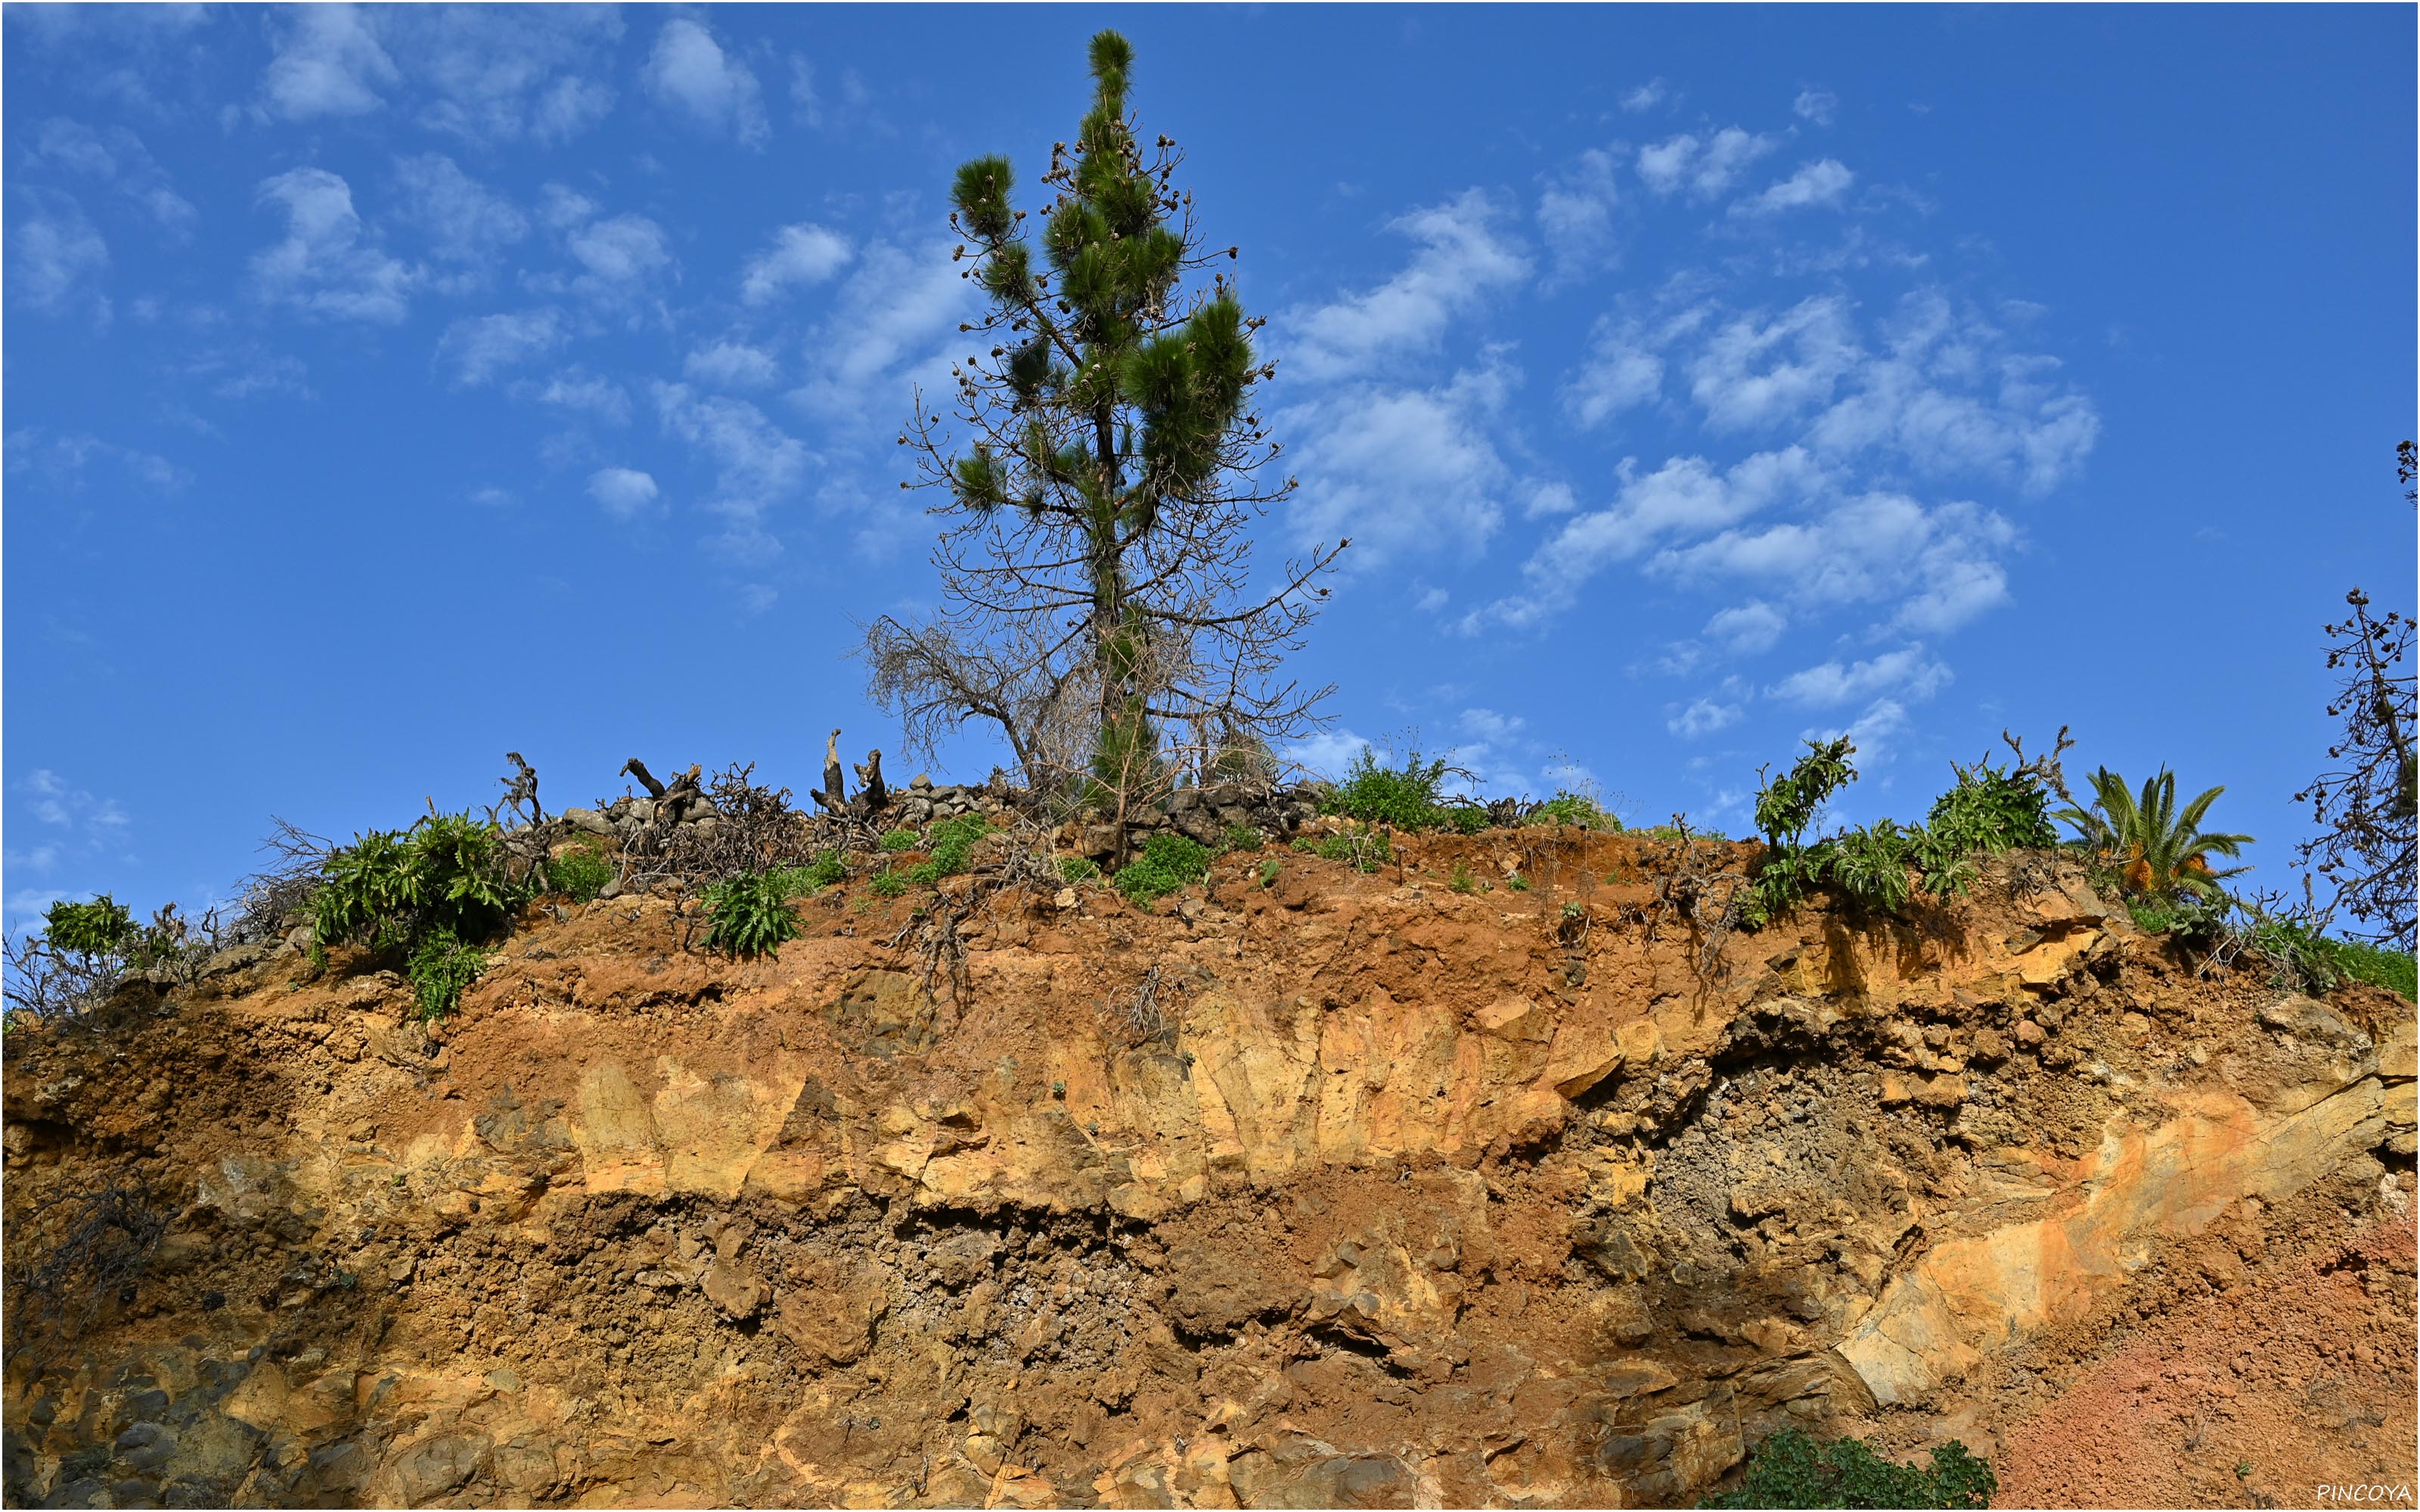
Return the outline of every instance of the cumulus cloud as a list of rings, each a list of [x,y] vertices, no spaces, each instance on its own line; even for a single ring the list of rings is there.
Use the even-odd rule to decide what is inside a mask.
[[[1779,424],[1828,401],[1842,378],[1855,368],[1863,354],[1857,344],[1848,301],[1838,295],[1811,297],[1768,322],[1752,316],[1732,319],[1717,329],[1691,359],[1686,368],[1691,394],[1704,409],[1709,426],[1720,431]]]
[[[659,486],[651,475],[642,471],[617,466],[596,471],[588,480],[588,492],[609,516],[625,520],[636,518],[653,511],[659,497]]]
[[[778,378],[778,365],[770,353],[742,342],[726,340],[691,351],[684,363],[684,375],[691,379],[726,388],[756,388],[771,384]]]
[[[1785,614],[1761,600],[1752,600],[1719,611],[1709,619],[1701,634],[1734,655],[1756,655],[1772,648],[1788,624]]]
[[[8,433],[6,441],[6,468],[10,474],[33,473],[56,487],[74,492],[85,486],[93,464],[101,464],[120,480],[163,495],[174,495],[193,482],[193,473],[163,456],[98,438],[87,433],[53,433],[30,427]]]
[[[435,152],[397,159],[398,213],[426,238],[432,255],[442,261],[469,265],[483,264],[528,234],[528,222],[519,209],[466,174],[451,158]]]
[[[1614,215],[1618,199],[1616,184],[1617,159],[1610,150],[1592,148],[1583,152],[1551,179],[1541,193],[1536,216],[1544,241],[1552,257],[1557,281],[1568,281],[1609,269],[1617,263]]]
[[[1981,473],[2011,479],[2029,494],[2046,491],[2071,474],[2097,442],[2098,412],[2085,395],[2058,380],[2055,360],[2007,350],[2000,332],[1936,290],[1921,290],[1905,297],[1885,331],[1885,350],[1859,368],[1850,392],[1820,417],[1807,433],[1809,442],[1828,454],[1850,455],[1871,449],[1886,448],[1931,474]]]
[[[1797,209],[1815,208],[1838,208],[1854,180],[1854,174],[1837,160],[1826,158],[1805,164],[1790,177],[1775,183],[1761,193],[1732,204],[1730,213],[1739,216],[1768,216]]]
[[[1702,140],[1693,133],[1682,133],[1638,151],[1636,163],[1641,178],[1654,193],[1665,196],[1682,191],[1694,199],[1713,198],[1728,191],[1745,168],[1777,145],[1775,139],[1730,126]]]
[[[1323,732],[1282,748],[1280,753],[1285,761],[1312,775],[1331,779],[1341,778],[1362,753],[1373,748],[1371,742],[1348,730],[1341,729]]]
[[[1434,349],[1452,317],[1478,305],[1494,291],[1528,278],[1531,266],[1519,242],[1497,230],[1503,212],[1475,188],[1448,202],[1400,217],[1389,228],[1412,239],[1419,248],[1403,270],[1376,287],[1325,305],[1295,310],[1286,323],[1298,344],[1289,350],[1288,360],[1302,376],[1314,379],[1341,379],[1363,375],[1388,358]]]
[[[1886,692],[1916,701],[1930,698],[1951,680],[1948,667],[1927,654],[1920,643],[1847,665],[1837,658],[1793,672],[1766,689],[1768,697],[1807,706],[1828,707],[1872,699]]]
[[[553,375],[537,395],[539,402],[572,412],[590,415],[609,424],[617,426],[627,424],[630,416],[630,402],[627,393],[619,383],[575,365]]]
[[[29,208],[14,217],[8,232],[10,293],[34,310],[54,313],[87,304],[106,316],[108,302],[99,289],[111,257],[106,243],[73,196],[48,191],[29,191],[20,196]]]
[[[705,506],[724,518],[727,529],[710,543],[735,561],[760,562],[780,554],[783,545],[765,527],[765,517],[773,506],[796,494],[811,459],[807,447],[771,423],[754,404],[726,397],[700,396],[686,384],[657,383],[652,391],[664,431],[684,440],[716,471],[716,485]]]
[[[439,355],[454,364],[458,386],[476,386],[491,381],[500,371],[543,355],[565,340],[561,315],[550,306],[519,313],[499,314],[454,320],[440,339]]]
[[[1792,105],[1793,113],[1803,119],[1820,127],[1827,127],[1832,124],[1838,102],[1837,97],[1829,91],[1810,88],[1802,91],[1795,99]]]
[[[1804,495],[1822,482],[1820,473],[1803,450],[1793,447],[1780,452],[1756,454],[1722,471],[1697,456],[1676,457],[1651,473],[1639,474],[1632,458],[1620,465],[1616,498],[1611,506],[1573,517],[1538,548],[1524,565],[1525,590],[1475,613],[1465,627],[1474,630],[1488,620],[1516,626],[1531,625],[1571,606],[1586,582],[1616,563],[1636,559],[1668,536],[1697,534],[1717,529],[1784,500]]]
[[[275,48],[261,83],[262,101],[269,115],[290,121],[370,114],[385,106],[380,90],[396,85],[402,76],[377,36],[378,13],[343,3],[295,7],[268,12]]]
[[[483,146],[532,139],[544,144],[565,142],[595,126],[610,112],[615,92],[605,81],[615,70],[614,47],[623,23],[611,8],[565,6],[436,6],[394,8],[377,13],[380,37],[410,86],[424,97],[415,114],[422,127]]]
[[[669,111],[715,134],[727,134],[746,146],[761,145],[769,132],[758,81],[746,64],[726,54],[705,25],[686,18],[675,18],[665,23],[641,76],[650,94]]]
[[[1810,607],[1897,602],[1892,623],[1902,629],[1934,632],[1951,629],[2007,600],[2007,577],[2000,560],[2016,543],[2016,531],[2004,517],[1968,501],[1928,507],[1904,495],[1877,491],[1839,501],[1810,520],[1784,522],[1756,531],[1729,530],[1692,546],[1667,549],[1651,562],[1652,570],[1685,580],[1739,579],[1766,584]]]
[[[1563,392],[1566,404],[1574,418],[1584,427],[1597,427],[1626,409],[1652,404],[1660,395],[1666,370],[1665,360],[1636,322],[1617,322],[1609,319],[1600,323],[1589,354]]]
[[[1669,733],[1683,739],[1698,739],[1718,732],[1738,722],[1745,712],[1741,704],[1722,702],[1712,697],[1700,697],[1675,711],[1668,708],[1667,728]]]
[[[1344,563],[1348,571],[1370,569],[1397,557],[1440,552],[1477,555],[1497,530],[1516,481],[1497,449],[1493,433],[1518,376],[1499,362],[1491,362],[1434,387],[1343,386],[1279,416],[1280,427],[1299,438],[1306,463],[1292,508],[1294,533],[1309,544],[1353,540]]]
[[[912,373],[920,375],[930,388],[946,381],[947,352],[943,343],[973,308],[972,285],[958,277],[944,248],[930,246],[910,250],[879,242],[865,249],[826,318],[812,334],[805,350],[806,380],[790,397],[803,409],[828,420],[861,426],[878,412],[887,424],[905,410]]]
[[[166,174],[134,133],[123,127],[112,127],[104,133],[61,116],[43,121],[35,135],[34,158],[39,162],[63,168],[109,186],[176,240],[188,239],[199,216],[194,206],[172,188]]]
[[[1656,77],[1624,94],[1619,102],[1623,111],[1636,114],[1649,111],[1665,102],[1670,96],[1669,88],[1661,77]]]
[[[604,289],[623,289],[637,285],[673,262],[669,242],[661,227],[649,218],[628,212],[594,223],[570,235],[568,249],[587,271],[586,282]]]
[[[393,324],[404,317],[418,273],[376,247],[365,235],[346,179],[322,168],[296,168],[263,181],[257,188],[256,202],[281,210],[287,221],[285,239],[253,256],[250,266],[256,289],[264,299],[322,316]]]
[[[751,258],[742,274],[741,298],[746,304],[763,304],[784,295],[792,286],[815,285],[831,278],[851,257],[851,246],[842,235],[811,223],[780,227],[769,248]]]

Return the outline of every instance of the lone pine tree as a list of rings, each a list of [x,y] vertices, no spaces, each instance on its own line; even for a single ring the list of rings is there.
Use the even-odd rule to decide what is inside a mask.
[[[883,616],[865,630],[873,694],[901,716],[909,746],[927,748],[972,717],[999,725],[1033,786],[1090,795],[1098,807],[1120,813],[1184,772],[1265,759],[1273,744],[1314,728],[1326,688],[1306,689],[1279,671],[1328,591],[1317,583],[1346,543],[1324,546],[1255,588],[1249,571],[1251,524],[1295,487],[1261,477],[1281,450],[1252,406],[1251,391],[1276,372],[1252,345],[1262,320],[1246,316],[1232,273],[1237,247],[1205,248],[1189,194],[1171,183],[1182,156],[1163,134],[1146,154],[1126,110],[1133,49],[1116,31],[1101,31],[1089,44],[1094,93],[1073,147],[1055,143],[1034,238],[1005,157],[978,157],[956,171],[951,224],[964,239],[953,254],[987,300],[954,377],[947,419],[921,393],[899,443],[916,457],[912,486],[939,490],[940,612],[921,625]],[[962,450],[949,433],[951,418],[969,432]]]

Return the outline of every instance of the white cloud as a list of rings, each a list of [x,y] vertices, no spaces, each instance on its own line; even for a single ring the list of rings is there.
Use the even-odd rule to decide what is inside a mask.
[[[543,403],[576,412],[593,415],[605,423],[616,426],[628,423],[631,406],[627,393],[619,384],[576,365],[554,375],[536,397]]]
[[[623,30],[619,17],[608,8],[564,6],[407,6],[381,10],[377,17],[381,39],[410,85],[428,97],[416,112],[419,125],[482,146],[517,142],[527,136],[544,144],[564,142],[594,126],[610,112],[615,93],[603,80],[615,71],[614,44]]]
[[[503,248],[521,239],[529,232],[528,221],[515,207],[471,177],[449,156],[428,153],[397,159],[396,169],[400,193],[398,213],[421,230],[436,258],[458,264],[484,264]]]
[[[1653,472],[1640,475],[1629,458],[1618,470],[1620,484],[1613,505],[1569,518],[1523,565],[1527,589],[1468,617],[1465,627],[1473,631],[1488,619],[1517,626],[1533,625],[1571,606],[1587,581],[1610,566],[1637,557],[1667,537],[1695,535],[1717,529],[1786,499],[1806,494],[1821,484],[1821,474],[1802,449],[1793,447],[1781,452],[1756,454],[1720,473],[1700,457],[1674,457]]]
[[[842,235],[810,223],[780,227],[770,247],[750,259],[743,272],[741,293],[743,303],[762,304],[779,297],[794,285],[810,285],[826,281],[839,271],[851,256],[851,246]]]
[[[1825,742],[1846,735],[1850,737],[1859,769],[1869,771],[1887,763],[1893,754],[1887,738],[1904,731],[1908,725],[1907,709],[1899,700],[1882,697],[1870,704],[1848,727],[1825,729],[1807,733],[1807,738]]]
[[[1847,665],[1836,658],[1791,674],[1765,690],[1768,697],[1807,706],[1826,707],[1872,699],[1886,693],[1916,700],[1929,699],[1952,679],[1947,666],[1928,656],[1920,643]]]
[[[1468,708],[1462,712],[1458,723],[1464,733],[1481,741],[1500,742],[1516,735],[1526,728],[1526,719],[1516,716],[1505,716],[1488,708]]]
[[[1788,623],[1785,614],[1761,600],[1754,600],[1718,611],[1706,623],[1702,634],[1734,655],[1759,655],[1775,645]]]
[[[32,208],[17,216],[9,228],[11,293],[32,308],[47,312],[60,312],[91,299],[105,316],[108,301],[100,294],[100,284],[111,258],[105,241],[71,195],[39,190],[24,194]]]
[[[567,244],[572,255],[588,271],[574,285],[591,292],[605,293],[630,290],[673,262],[669,242],[660,226],[653,220],[631,212],[593,223],[570,234]]]
[[[971,285],[958,276],[943,246],[930,244],[911,251],[878,242],[864,249],[830,314],[811,336],[804,352],[807,378],[790,397],[812,414],[861,428],[875,421],[887,426],[907,415],[912,367],[930,390],[947,381],[948,340],[959,321],[970,315],[976,298]]]
[[[1609,319],[1600,322],[1590,353],[1564,390],[1564,399],[1574,418],[1584,427],[1596,427],[1624,410],[1654,402],[1661,394],[1666,362],[1636,322],[1617,322]]]
[[[111,186],[178,240],[188,239],[199,215],[194,206],[172,188],[165,173],[134,133],[122,127],[111,127],[105,136],[73,120],[54,116],[42,123],[36,136],[35,157]]]
[[[1728,430],[1776,424],[1827,402],[1844,376],[1854,371],[1863,355],[1856,343],[1847,301],[1838,295],[1811,297],[1766,324],[1746,316],[1723,324],[1690,361],[1687,370],[1692,396],[1703,407],[1711,428]]]
[[[1691,133],[1683,133],[1639,151],[1636,162],[1642,179],[1653,193],[1664,196],[1684,189],[1692,198],[1708,199],[1725,193],[1746,167],[1778,144],[1772,138],[1730,126],[1702,140]]]
[[[1387,357],[1434,348],[1452,317],[1477,305],[1495,289],[1525,280],[1531,267],[1518,241],[1497,234],[1495,224],[1502,213],[1476,188],[1448,202],[1403,216],[1389,227],[1413,239],[1419,246],[1404,270],[1373,289],[1323,306],[1295,310],[1286,323],[1298,343],[1288,357],[1308,378],[1332,379],[1360,376]]]
[[[282,208],[288,224],[284,240],[255,255],[250,264],[255,285],[263,298],[320,316],[390,323],[403,319],[418,274],[368,242],[345,179],[321,168],[295,168],[260,183],[256,201]]]
[[[1348,731],[1341,729],[1318,733],[1282,748],[1280,753],[1284,760],[1315,776],[1332,779],[1341,778],[1361,753],[1372,748],[1371,742]]]
[[[276,51],[263,76],[262,91],[269,114],[289,120],[365,115],[384,107],[380,89],[396,85],[401,75],[376,35],[377,13],[344,4],[325,4],[268,11]]]
[[[778,377],[778,366],[771,355],[765,350],[740,342],[725,340],[690,352],[684,363],[684,375],[691,379],[728,388],[753,388],[770,385]]]
[[[1541,234],[1553,258],[1557,280],[1568,280],[1612,269],[1617,259],[1614,214],[1618,200],[1615,154],[1606,149],[1591,148],[1581,153],[1542,191],[1536,213]]]
[[[28,427],[8,434],[6,440],[6,467],[8,473],[37,472],[54,485],[71,491],[84,488],[90,465],[97,461],[114,466],[126,480],[160,494],[176,494],[193,483],[192,473],[163,456],[102,440],[86,433],[54,434]]]
[[[659,497],[659,487],[652,476],[644,471],[623,467],[610,467],[594,472],[588,482],[588,492],[608,514],[618,519],[633,519],[652,511]]]
[[[1720,731],[1737,722],[1745,714],[1742,706],[1735,703],[1723,703],[1711,697],[1699,697],[1676,712],[1668,712],[1667,728],[1669,733],[1683,739],[1697,739]]]
[[[1810,88],[1802,91],[1794,100],[1792,107],[1794,115],[1819,127],[1829,127],[1833,122],[1838,100],[1830,91]]]
[[[1849,455],[1872,448],[1888,448],[1932,475],[1978,473],[2013,478],[2026,493],[2046,492],[2079,467],[2098,439],[2097,410],[2082,393],[2050,379],[2059,365],[2052,359],[2007,352],[1999,332],[1971,312],[1961,312],[1939,291],[1920,290],[1906,297],[1885,330],[1885,351],[1859,368],[1850,392],[1818,419],[1807,434],[1809,442],[1829,455]]]
[[[2004,517],[1970,502],[1953,502],[1930,509],[1902,494],[1874,492],[1841,501],[1811,521],[1781,523],[1757,532],[1728,531],[1694,546],[1664,551],[1650,564],[1654,571],[1686,580],[1729,578],[1763,581],[1811,607],[1900,601],[1891,623],[1901,629],[1932,632],[1949,630],[2007,600],[2007,577],[1999,559],[2016,545],[2016,531]]]
[[[560,344],[566,337],[559,313],[549,306],[516,314],[499,314],[454,320],[439,342],[439,355],[455,363],[458,385],[478,386],[491,380],[501,370],[537,358]]]
[[[1854,179],[1854,174],[1837,160],[1826,158],[1805,164],[1789,178],[1775,183],[1759,194],[1734,203],[1730,208],[1731,214],[1745,216],[1771,215],[1806,208],[1838,208]]]
[[[812,457],[804,445],[773,424],[753,404],[727,397],[697,397],[686,384],[653,384],[653,393],[663,429],[686,441],[711,463],[717,473],[716,488],[706,506],[726,519],[727,531],[711,544],[735,560],[758,562],[781,553],[781,542],[764,529],[763,518],[772,505],[797,493]]]
[[[535,101],[530,116],[531,131],[540,142],[558,143],[569,140],[603,119],[610,113],[615,98],[613,89],[605,84],[578,77],[566,77],[551,83]]]
[[[757,80],[745,64],[726,54],[706,27],[687,18],[676,18],[666,23],[641,76],[650,93],[660,103],[715,134],[728,133],[744,145],[760,145],[769,132]]]
[[[1497,530],[1515,481],[1497,448],[1493,434],[1518,375],[1497,361],[1430,389],[1344,386],[1278,416],[1280,428],[1298,438],[1306,462],[1291,510],[1295,535],[1308,543],[1354,542],[1342,563],[1349,572],[1373,568],[1398,556],[1444,553],[1474,558]]]
[[[1669,97],[1670,91],[1662,77],[1656,77],[1624,94],[1619,102],[1623,111],[1636,114],[1647,112],[1663,103]]]
[[[1523,508],[1524,518],[1531,518],[1567,515],[1578,509],[1578,501],[1573,488],[1567,483],[1553,481],[1541,484],[1532,491],[1529,501]]]
[[[598,208],[594,201],[559,183],[548,183],[541,188],[538,202],[538,217],[549,229],[561,233],[575,229],[595,216]]]

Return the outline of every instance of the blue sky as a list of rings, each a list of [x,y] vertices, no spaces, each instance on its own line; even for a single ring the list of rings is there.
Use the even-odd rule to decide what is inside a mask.
[[[2412,604],[2415,540],[2391,453],[2414,427],[2413,22],[2411,8],[1032,8],[194,9],[9,6],[5,14],[5,896],[11,923],[56,894],[208,901],[249,868],[271,812],[335,836],[491,797],[508,748],[534,761],[551,808],[618,790],[617,764],[742,761],[803,790],[836,723],[852,753],[897,743],[845,655],[855,621],[928,604],[930,526],[891,445],[914,384],[946,369],[969,290],[948,263],[947,175],[969,155],[1005,150],[1030,183],[1083,107],[1082,41],[1108,23],[1134,39],[1140,130],[1177,137],[1208,235],[1241,244],[1240,284],[1280,370],[1264,398],[1302,490],[1262,528],[1264,558],[1324,535],[1356,542],[1302,670],[1341,688],[1314,763],[1412,731],[1509,792],[1591,781],[1643,822],[1681,810],[1739,832],[1756,770],[1811,735],[1854,731],[1867,771],[1839,817],[1918,816],[1958,759],[2071,724],[2080,765],[2229,786],[2211,822],[2257,834],[2261,878],[2279,885],[2307,819],[2290,801],[2328,742],[2318,630],[2355,582],[2391,608]],[[1001,753],[970,737],[941,766],[978,779]]]

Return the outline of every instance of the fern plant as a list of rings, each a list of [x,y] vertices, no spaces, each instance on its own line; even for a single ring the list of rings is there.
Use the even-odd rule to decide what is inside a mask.
[[[783,872],[765,872],[738,876],[707,887],[703,894],[709,920],[706,945],[711,949],[737,958],[773,953],[781,944],[802,933],[802,926],[789,901],[794,879]]]

